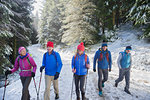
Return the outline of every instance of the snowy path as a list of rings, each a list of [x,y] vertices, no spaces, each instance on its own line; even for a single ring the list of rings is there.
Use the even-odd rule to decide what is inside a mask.
[[[59,82],[60,98],[60,100],[70,100],[70,96],[72,83],[72,77],[71,66],[71,61],[72,55],[65,55],[64,53],[60,53],[61,56],[63,61],[63,67],[60,75]],[[30,55],[31,53],[33,57],[38,66],[35,79],[38,87],[40,76],[39,68],[41,64],[42,60],[42,54],[44,54],[45,50],[41,49],[40,48],[38,45],[33,46],[29,47]],[[8,86],[7,87],[6,96],[6,100],[12,100],[13,97],[14,99],[15,100],[20,100],[21,96],[21,90],[22,88],[20,80],[17,80],[17,81]],[[89,99],[92,100],[100,100],[98,95],[96,93],[95,87],[93,81],[88,79],[88,84],[89,86],[87,88],[87,97],[91,98]],[[36,92],[35,90],[33,81],[32,80],[29,89],[31,96],[32,99],[30,100],[36,100]],[[40,93],[40,100],[43,100],[43,96],[45,88],[45,86],[44,73],[43,73],[41,86]],[[54,100],[55,97],[53,88],[51,88],[51,100]],[[0,96],[0,100],[1,100],[3,91],[3,88],[1,88],[0,91],[1,92]],[[76,98],[75,93],[75,88],[74,86],[73,98],[75,98]],[[76,99],[72,99],[74,100]]]
[[[105,87],[103,88],[104,92],[105,98],[100,97],[98,96],[97,77],[97,71],[95,74],[92,70],[92,68],[89,71],[87,86],[86,96],[91,100],[150,100],[150,44],[147,44],[142,41],[139,41],[136,36],[136,35],[129,33],[136,33],[136,31],[135,30],[129,31],[132,29],[125,29],[127,28],[123,26],[122,31],[118,31],[118,33],[119,39],[112,43],[109,43],[109,49],[112,53],[112,57],[113,63],[112,68],[112,72],[109,73],[109,78],[107,82],[105,83]],[[72,81],[71,62],[72,56],[73,56],[76,49],[77,44],[73,45],[75,46],[64,47],[58,46],[55,50],[59,52],[63,61],[63,67],[60,76],[59,80],[60,100],[70,100],[70,96],[72,83]],[[125,83],[124,81],[120,83],[118,87],[114,87],[115,82],[114,82],[118,77],[118,68],[116,62],[119,52],[124,50],[124,47],[128,45],[132,45],[133,49],[132,56],[133,54],[133,64],[131,74],[131,79],[130,90],[133,96],[127,94],[123,91],[124,89]],[[22,88],[20,80],[18,80],[14,82],[7,86],[6,95],[6,99],[4,100],[20,100],[21,96],[21,92]],[[43,54],[47,51],[42,49],[41,49],[39,45],[34,45],[29,47],[29,50],[38,66],[35,78],[38,87],[40,75],[39,69],[41,65],[42,59]],[[91,65],[92,66],[93,64],[93,59],[95,51],[102,45],[100,44],[95,44],[95,45],[88,47],[86,51],[90,59]],[[36,100],[36,92],[35,90],[33,81],[32,81],[29,88],[32,100]],[[43,96],[45,88],[44,72],[43,74],[40,92],[40,100],[43,100]],[[51,88],[51,100],[54,100],[55,97],[53,88]],[[4,88],[0,88],[0,100],[2,99],[3,91]],[[75,87],[74,89],[73,98],[75,98]]]

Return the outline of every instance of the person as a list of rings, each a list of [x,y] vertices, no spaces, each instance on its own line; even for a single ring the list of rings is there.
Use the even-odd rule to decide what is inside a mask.
[[[83,42],[82,42],[78,45],[77,50],[77,54],[73,56],[72,61],[72,72],[74,73],[74,77],[73,77],[75,81],[75,85],[76,91],[77,100],[80,100],[80,93],[79,88],[80,88],[82,96],[82,100],[87,100],[89,99],[85,97],[85,87],[84,89],[86,76],[88,74],[88,70],[90,67],[89,57],[85,54],[84,49],[85,48]],[[79,84],[80,82],[80,86]]]
[[[40,72],[42,72],[42,71],[45,67],[45,89],[44,96],[44,100],[50,100],[50,93],[51,81],[52,83],[53,81],[55,96],[56,94],[55,99],[59,99],[59,94],[58,81],[59,75],[61,71],[61,69],[63,64],[62,63],[61,58],[58,52],[54,51],[54,46],[53,42],[49,41],[48,43],[47,41],[47,51],[43,56],[42,68],[41,66],[40,68]]]
[[[19,55],[16,59],[15,61],[14,68],[11,70],[7,70],[5,73],[6,77],[8,74],[11,74],[15,72],[20,68],[21,72],[19,73],[20,75],[20,77],[23,89],[22,90],[22,95],[21,100],[30,100],[30,96],[28,88],[31,81],[32,77],[35,77],[35,74],[37,66],[34,61],[32,57],[31,57],[29,53],[27,53],[25,47],[20,47],[18,51]]]
[[[104,84],[108,79],[108,71],[111,72],[112,61],[111,57],[111,53],[107,48],[107,43],[103,43],[102,46],[102,48],[99,48],[98,51],[96,51],[94,58],[93,67],[93,71],[96,72],[96,63],[98,59],[98,68],[97,66],[98,72],[98,81],[99,95],[102,96],[103,96],[102,89],[103,86],[104,88]],[[102,78],[102,74],[103,76],[103,81]]]
[[[129,94],[131,94],[129,90],[130,79],[130,75],[131,63],[131,55],[130,51],[132,50],[131,46],[127,46],[124,52],[120,52],[119,55],[117,62],[118,63],[119,71],[119,77],[116,81],[115,79],[115,86],[117,87],[119,82],[121,82],[124,78],[125,76],[126,87],[125,85],[124,91]]]

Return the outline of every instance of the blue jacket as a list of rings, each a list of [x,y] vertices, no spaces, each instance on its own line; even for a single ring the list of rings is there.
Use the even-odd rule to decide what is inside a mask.
[[[96,63],[98,59],[98,68],[103,69],[108,69],[108,65],[110,70],[112,65],[111,52],[107,50],[105,51],[102,50],[102,52],[99,48],[98,52],[97,50],[94,57],[93,68],[94,69],[96,69]],[[99,60],[100,58],[100,53],[104,54],[103,55],[103,57],[101,61]],[[108,54],[109,56],[108,55],[109,61],[108,63],[107,59],[106,54],[108,51]]]
[[[125,52],[120,52],[122,55],[122,57],[120,61],[121,68],[129,68],[131,65],[131,54],[130,53],[128,54]]]
[[[56,72],[60,73],[61,69],[63,64],[62,63],[61,58],[59,54],[60,53],[58,53],[54,51],[51,52],[53,53],[49,55],[49,53],[47,52],[43,55],[43,59],[42,66],[45,66],[45,74],[50,76],[54,76],[56,73]]]
[[[84,53],[80,56],[78,53],[75,60],[75,56],[73,56],[72,61],[72,69],[75,68],[76,69],[76,73],[74,74],[79,75],[86,75],[87,74],[87,70],[85,60],[85,53]],[[90,64],[88,55],[87,58],[87,64]]]

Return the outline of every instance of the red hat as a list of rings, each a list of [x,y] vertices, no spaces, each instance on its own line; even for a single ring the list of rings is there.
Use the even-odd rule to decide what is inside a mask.
[[[84,44],[83,42],[82,42],[78,45],[77,49],[83,51],[84,51],[84,47],[85,49]]]
[[[47,43],[47,47],[53,47],[54,49],[54,45],[53,42],[49,41]]]

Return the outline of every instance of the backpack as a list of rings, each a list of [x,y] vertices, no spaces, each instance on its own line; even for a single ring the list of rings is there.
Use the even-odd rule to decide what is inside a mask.
[[[99,61],[102,61],[103,56],[101,47],[99,50],[101,51],[99,59]],[[106,53],[106,58],[109,63],[109,56],[108,49]]]
[[[32,66],[30,62],[29,57],[27,57],[27,60],[30,66]],[[18,57],[17,62],[18,60],[18,64],[19,66],[20,57]]]
[[[27,57],[28,64],[31,66],[31,72],[33,69],[33,67],[29,59],[29,57]],[[20,57],[18,57],[17,62],[18,60],[18,64],[19,66]],[[22,69],[22,71],[23,71],[23,70]]]
[[[52,52],[52,56],[53,54],[56,60],[57,63],[57,60],[56,53],[54,52]],[[47,51],[44,55],[45,60],[46,59],[46,55]]]
[[[85,62],[87,65],[87,55],[85,53]],[[75,64],[75,60],[77,56],[76,54],[74,57],[74,66]],[[77,59],[78,61],[78,58]]]

